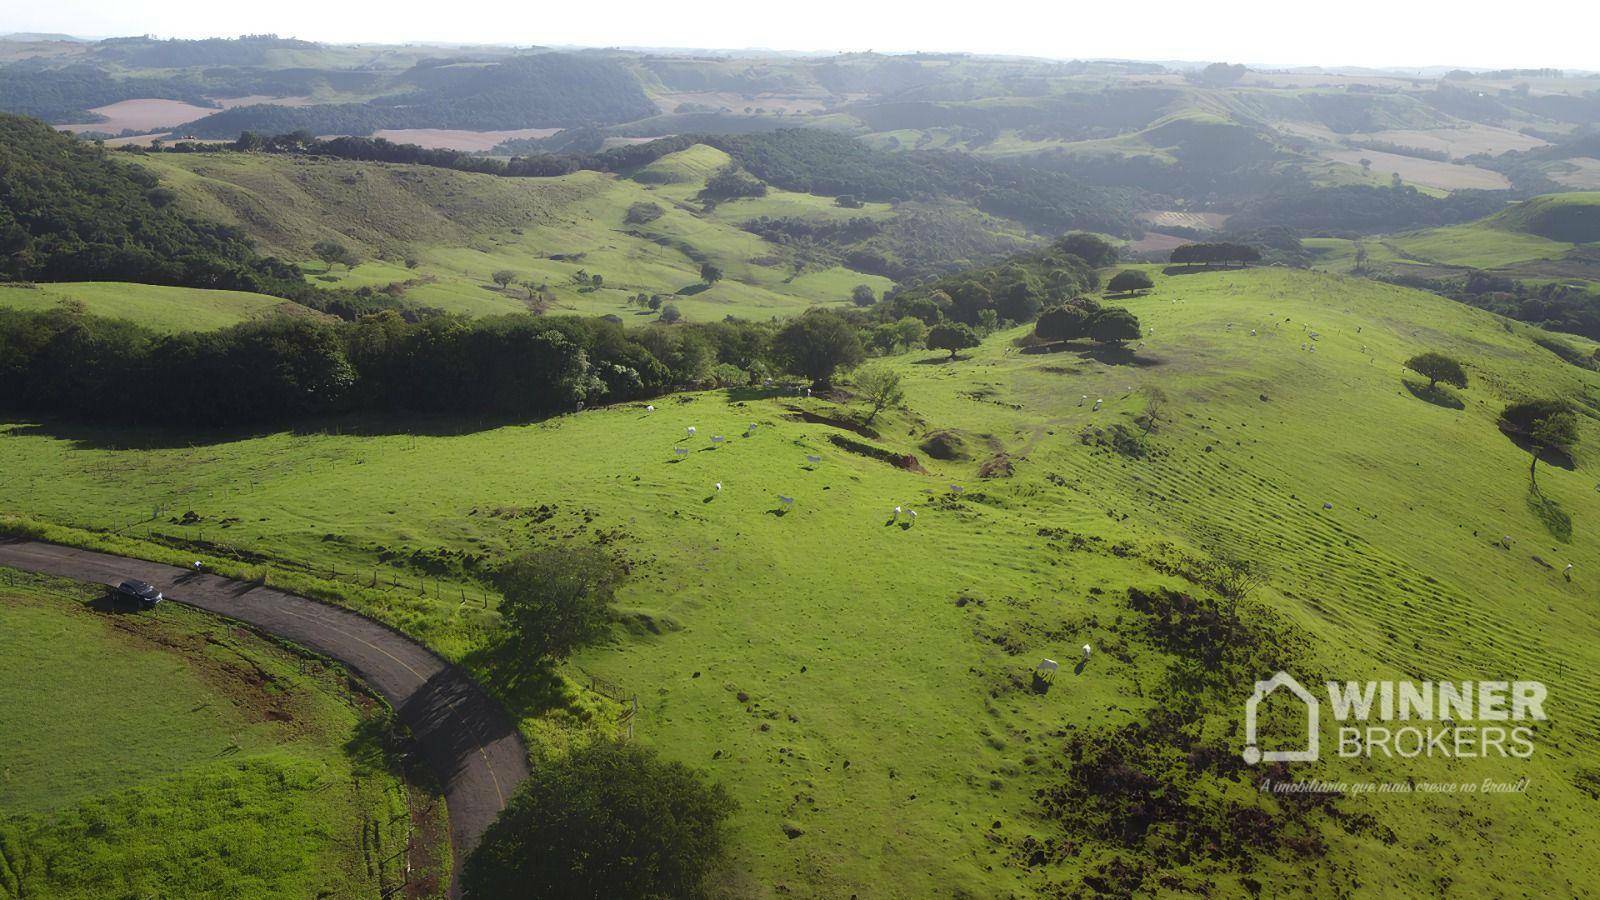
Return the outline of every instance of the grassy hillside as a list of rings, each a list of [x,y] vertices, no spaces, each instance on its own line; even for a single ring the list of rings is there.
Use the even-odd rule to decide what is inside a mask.
[[[1566,243],[1589,243],[1600,242],[1600,192],[1589,191],[1547,195],[1521,202],[1496,217],[1493,223],[1508,230],[1523,232]]]
[[[305,264],[320,283],[352,287],[393,285],[409,302],[474,315],[520,312],[530,308],[643,318],[653,314],[629,302],[637,294],[664,294],[689,319],[761,318],[798,311],[814,303],[845,302],[853,285],[865,283],[880,291],[891,284],[886,278],[847,270],[832,261],[804,266],[786,251],[738,227],[762,213],[832,218],[832,200],[777,190],[758,200],[727,202],[708,212],[696,198],[707,177],[727,161],[719,150],[698,146],[660,160],[631,179],[590,171],[557,178],[506,178],[425,167],[233,153],[141,156],[194,212],[241,227],[268,249]],[[366,262],[351,269],[310,259],[312,246],[319,240],[337,240],[354,248]],[[663,211],[660,217],[645,223],[627,221],[631,206],[654,203]],[[700,267],[707,261],[721,267],[727,278],[708,288],[700,283]],[[504,290],[490,280],[501,269],[513,271],[519,283]],[[579,272],[603,277],[601,287],[576,280]],[[862,214],[888,217],[889,207],[880,204]],[[996,254],[1016,245],[1002,242]]]
[[[171,287],[117,282],[69,282],[26,286],[0,285],[0,307],[28,310],[44,310],[54,308],[65,302],[81,303],[88,313],[109,318],[127,319],[157,331],[166,332],[215,330],[242,322],[273,315],[321,315],[299,304],[266,295],[238,292]]]
[[[1431,896],[1444,888],[1436,862],[1498,848],[1494,867],[1453,867],[1448,888],[1465,893],[1580,893],[1598,877],[1593,789],[1600,634],[1590,603],[1600,552],[1591,532],[1600,518],[1600,375],[1567,364],[1534,343],[1532,330],[1424,293],[1319,273],[1252,269],[1161,277],[1153,294],[1127,301],[1148,331],[1130,359],[1085,348],[1025,354],[1001,333],[956,361],[920,352],[886,362],[906,378],[907,406],[861,428],[859,403],[756,392],[711,392],[460,434],[467,423],[340,422],[290,433],[240,437],[14,424],[0,435],[0,511],[107,534],[51,532],[159,556],[227,544],[278,560],[274,576],[322,585],[474,666],[517,707],[536,746],[558,745],[575,728],[568,700],[543,707],[511,692],[480,653],[488,620],[460,566],[546,540],[597,541],[626,557],[633,571],[616,640],[573,661],[639,694],[638,738],[712,773],[741,800],[727,889],[732,896],[915,896],[1170,889],[1235,894],[1265,882],[1278,894],[1327,895],[1382,884],[1394,895]],[[1362,795],[1304,807],[1258,794],[1237,761],[1239,701],[1284,658],[1309,679],[1517,677],[1548,682],[1551,713],[1533,760],[1329,760],[1294,770],[1295,778],[1530,782],[1526,793],[1467,796]],[[1195,662],[1130,591],[1177,590],[1216,604],[1206,559],[1248,558],[1266,579],[1241,608],[1251,638],[1194,689],[1177,677]],[[1572,467],[1541,466],[1538,493],[1529,489],[1527,456],[1494,427],[1502,404],[1530,393],[1579,403],[1581,443]],[[1163,788],[1163,826],[1130,838],[1093,825],[1128,789],[1094,791],[1089,806],[1054,802],[1079,790],[1086,745],[1091,759],[1118,752]],[[1403,386],[1402,360],[1432,348],[1462,357],[1472,378],[1459,410],[1422,402]],[[1040,657],[1071,661],[1085,642],[1098,648],[1093,660],[1040,694],[1028,685]],[[432,572],[423,591],[357,587]],[[917,455],[919,472],[866,455],[872,448]],[[1231,836],[1225,847],[1194,837],[1208,826]],[[1146,437],[1135,420],[1155,408],[1158,426]],[[915,524],[892,517],[896,504],[919,511]]]
[[[386,859],[407,841],[407,786],[384,770],[374,700],[351,693],[339,672],[303,665],[299,657],[219,619],[169,604],[139,616],[108,613],[96,605],[102,590],[7,572],[0,584],[0,704],[8,713],[0,738],[0,897],[195,896],[215,892],[376,897],[405,878],[403,861]],[[428,869],[429,839],[424,836],[412,861]]]

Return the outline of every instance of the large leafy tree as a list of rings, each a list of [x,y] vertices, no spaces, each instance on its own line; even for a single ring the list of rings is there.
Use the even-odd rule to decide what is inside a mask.
[[[462,883],[466,896],[475,900],[520,897],[581,898],[696,898],[704,895],[706,876],[725,854],[726,821],[736,804],[719,785],[713,785],[680,763],[663,761],[641,745],[603,742],[558,758],[539,761],[463,866]]]
[[[1459,361],[1441,353],[1431,351],[1413,356],[1404,363],[1407,368],[1429,379],[1429,389],[1434,388],[1440,382],[1459,388],[1465,388],[1467,384],[1467,374]]]
[[[507,563],[496,575],[496,582],[504,597],[499,607],[505,628],[505,641],[511,650],[534,659],[561,659],[605,634],[612,622],[615,591],[625,575],[617,562],[603,551],[590,547],[568,547],[556,545],[525,552]]]
[[[858,365],[865,356],[857,330],[839,314],[827,310],[813,309],[795,318],[778,331],[773,340],[773,351],[789,371],[811,379],[815,388],[827,387],[837,369]]]
[[[927,346],[931,349],[949,350],[950,359],[954,360],[959,350],[978,346],[982,342],[977,333],[967,324],[956,322],[938,324],[930,330],[926,339]]]
[[[1545,399],[1511,403],[1502,411],[1499,422],[1502,431],[1525,442],[1531,452],[1530,479],[1536,483],[1536,468],[1541,455],[1551,451],[1568,452],[1578,441],[1578,427],[1576,415],[1570,405],[1560,400]]]

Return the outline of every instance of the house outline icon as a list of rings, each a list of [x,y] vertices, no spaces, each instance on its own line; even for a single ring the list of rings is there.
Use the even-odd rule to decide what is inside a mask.
[[[1279,671],[1269,680],[1256,682],[1254,691],[1245,704],[1245,745],[1243,756],[1246,763],[1252,765],[1262,762],[1312,762],[1317,760],[1319,755],[1319,702],[1315,696],[1286,672]],[[1261,750],[1256,744],[1256,716],[1258,704],[1281,687],[1287,687],[1307,708],[1307,720],[1308,742],[1305,750]]]

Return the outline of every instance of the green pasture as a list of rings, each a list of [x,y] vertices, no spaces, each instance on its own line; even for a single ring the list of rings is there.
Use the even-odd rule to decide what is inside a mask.
[[[492,632],[492,596],[473,573],[512,552],[547,541],[601,542],[630,563],[615,640],[573,659],[566,674],[604,674],[640,697],[637,738],[710,772],[738,797],[733,861],[721,880],[731,896],[1006,896],[1072,883],[1110,858],[1098,844],[1038,867],[1019,848],[1029,836],[1060,836],[1037,812],[1033,793],[1059,779],[1067,735],[1102,732],[1142,716],[1173,658],[1127,632],[1129,586],[1203,591],[1173,561],[1234,553],[1261,566],[1267,579],[1253,600],[1309,637],[1313,678],[1544,679],[1552,710],[1533,760],[1323,762],[1296,775],[1390,780],[1530,778],[1526,794],[1464,797],[1370,796],[1341,801],[1368,829],[1321,825],[1326,857],[1264,860],[1252,876],[1282,893],[1321,895],[1379,884],[1406,896],[1437,893],[1437,859],[1494,857],[1494,866],[1453,866],[1451,889],[1465,893],[1577,893],[1600,876],[1589,778],[1600,716],[1600,633],[1592,600],[1600,570],[1599,377],[1533,344],[1536,331],[1428,294],[1325,273],[1260,268],[1165,276],[1155,269],[1156,290],[1127,302],[1147,331],[1125,356],[1082,347],[1024,353],[1004,331],[957,359],[922,351],[878,362],[905,376],[907,408],[883,412],[863,434],[859,402],[757,390],[690,393],[517,425],[461,421],[337,421],[268,434],[195,434],[16,422],[0,431],[0,510],[70,539],[156,556],[224,546],[263,555],[273,578],[297,578],[412,632],[472,667],[516,708],[537,748],[584,724],[566,700],[529,699],[481,651]],[[1580,405],[1582,441],[1571,465],[1541,465],[1534,490],[1525,453],[1497,431],[1494,417],[1510,398],[1562,396]],[[1457,409],[1425,402],[1408,391],[1401,362],[1424,349],[1458,355],[1472,379]],[[1153,405],[1158,417],[1142,459],[1107,447],[1113,424],[1136,433]],[[1200,860],[1171,864],[1229,894],[1246,890],[1239,873],[1215,874]],[[1027,676],[1042,657],[1064,661],[1054,688],[1029,691]],[[953,432],[966,458],[934,459],[922,445],[933,432]],[[859,452],[863,445],[917,456],[919,472]],[[1085,642],[1101,649],[1077,675],[1070,665]],[[1230,708],[1209,720],[1221,734],[1239,724]],[[1195,788],[1248,799],[1248,785]]]
[[[56,308],[65,302],[78,303],[91,315],[129,320],[159,332],[173,332],[214,330],[250,320],[281,314],[319,315],[301,306],[272,296],[233,291],[211,290],[114,282],[73,282],[30,285],[0,285],[0,307],[39,311]]]

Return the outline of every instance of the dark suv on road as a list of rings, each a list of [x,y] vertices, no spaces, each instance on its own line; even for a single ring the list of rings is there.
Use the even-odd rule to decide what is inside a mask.
[[[129,604],[139,609],[151,609],[164,599],[162,593],[150,584],[141,581],[129,579],[122,582],[111,590],[112,600],[119,604]]]

